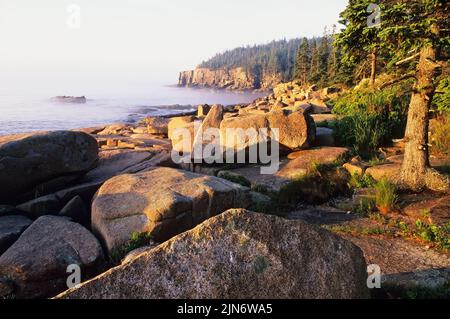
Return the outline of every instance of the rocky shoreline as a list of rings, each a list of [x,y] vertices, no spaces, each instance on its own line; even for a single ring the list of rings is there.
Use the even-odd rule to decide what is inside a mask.
[[[359,159],[350,160],[350,150],[336,146],[331,128],[317,127],[320,122],[337,120],[326,103],[332,96],[340,94],[340,88],[329,88],[319,91],[315,86],[305,90],[294,82],[277,86],[272,94],[246,105],[220,106],[199,105],[197,112],[171,116],[151,117],[134,124],[119,124],[73,130],[0,136],[0,297],[35,298],[59,297],[66,298],[266,298],[368,298],[366,264],[379,262],[367,246],[349,235],[339,236],[320,228],[321,222],[310,222],[311,210],[321,216],[324,210],[315,205],[331,202],[340,196],[346,196],[353,200],[347,185],[350,174],[359,171],[376,179],[394,172],[400,165],[397,158],[387,156],[386,163],[371,168]],[[196,122],[201,124],[201,130],[215,128],[222,133],[229,127],[279,129],[280,168],[274,175],[259,174],[260,163],[227,164],[175,163],[171,154],[181,144],[176,129],[185,129],[190,133],[193,148],[197,137],[194,128]],[[303,204],[314,205],[306,209],[292,208],[281,218],[273,216],[279,214],[280,202],[273,206],[273,198],[283,198],[283,205],[288,204],[288,195],[294,181],[311,175],[311,165],[333,166],[307,186],[294,185],[302,191]],[[67,291],[67,267],[75,264],[81,268],[82,280],[88,282]],[[445,278],[450,265],[450,258],[444,253],[435,266],[445,269],[436,277]],[[324,214],[347,222],[348,210],[328,207],[333,213]],[[449,201],[448,195],[439,197],[443,202],[430,202],[428,206],[438,210]],[[409,214],[417,212],[412,201]],[[133,252],[137,245],[147,247]],[[298,276],[298,269],[303,269],[305,274]],[[248,141],[242,152],[251,146]],[[201,281],[203,289],[196,289]]]

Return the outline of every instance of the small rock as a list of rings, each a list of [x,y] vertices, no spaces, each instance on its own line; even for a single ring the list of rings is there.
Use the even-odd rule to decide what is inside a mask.
[[[44,215],[55,214],[61,209],[63,205],[55,194],[51,194],[49,195],[43,196],[19,205],[18,204],[17,209],[21,210],[27,213],[27,215],[34,219]]]
[[[86,227],[90,227],[90,215],[88,211],[84,202],[80,196],[75,196],[72,200],[67,203],[62,209],[59,214],[60,216],[69,217],[73,220],[81,224]]]

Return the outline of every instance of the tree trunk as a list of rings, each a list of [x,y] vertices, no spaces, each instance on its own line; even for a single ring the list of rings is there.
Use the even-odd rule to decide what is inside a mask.
[[[377,49],[374,49],[374,50],[371,55],[371,67],[370,84],[373,88],[375,84],[376,75],[377,63]]]
[[[409,106],[407,125],[405,135],[405,152],[401,172],[401,183],[405,188],[417,191],[427,188],[438,191],[444,191],[448,189],[449,185],[448,178],[443,177],[430,168],[428,146],[429,109],[436,87],[434,80],[440,70],[440,66],[436,62],[436,51],[431,45],[422,49],[420,53],[420,59],[416,69],[416,83]]]

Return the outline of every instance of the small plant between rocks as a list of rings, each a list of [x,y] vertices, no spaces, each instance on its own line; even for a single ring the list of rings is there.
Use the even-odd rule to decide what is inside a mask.
[[[398,200],[398,196],[396,193],[396,189],[395,185],[385,178],[384,178],[374,185],[375,191],[376,192],[375,197],[376,205],[380,212],[384,214],[387,214],[394,211],[396,209],[396,205]]]
[[[130,236],[130,240],[127,243],[120,247],[112,251],[110,258],[112,263],[116,264],[120,263],[123,258],[130,252],[141,247],[148,245],[153,241],[153,239],[150,233],[146,232],[138,233],[140,232],[135,232]]]

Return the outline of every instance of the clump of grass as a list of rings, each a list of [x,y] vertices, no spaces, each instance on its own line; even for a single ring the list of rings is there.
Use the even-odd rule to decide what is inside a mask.
[[[387,162],[385,158],[377,157],[379,156],[374,156],[368,161],[368,165],[371,167],[384,164]]]
[[[323,228],[326,229],[331,232],[339,234],[361,235],[371,236],[375,235],[379,235],[390,234],[387,230],[380,227],[363,227],[361,228],[353,226],[343,225],[334,225],[330,226],[328,225],[324,225]]]
[[[251,187],[251,182],[247,179],[244,177],[240,175],[234,174],[227,172],[222,172],[219,177],[227,180],[234,183],[247,187]]]
[[[113,250],[111,253],[111,261],[116,264],[120,262],[128,253],[138,248],[146,246],[150,244],[154,240],[151,234],[147,232],[133,232],[128,242],[122,246]]]
[[[266,195],[270,195],[274,192],[267,186],[262,184],[258,184],[253,187],[252,188],[253,191]]]
[[[352,213],[365,217],[369,216],[375,209],[376,207],[375,200],[373,199],[367,198],[363,198],[358,205],[354,206],[352,210]]]
[[[398,198],[395,185],[385,178],[383,178],[378,182],[374,185],[375,191],[375,199],[377,208],[379,209],[381,213],[386,214],[394,211],[395,210]]]
[[[273,196],[274,201],[278,204],[282,205],[289,204],[296,204],[300,202],[307,202],[312,204],[325,202],[335,196],[348,193],[348,172],[341,168],[329,168],[334,166],[318,165],[312,164],[305,176],[302,176],[292,180],[289,184],[283,186],[278,193]]]
[[[391,142],[392,138],[403,136],[406,125],[406,112],[410,95],[407,88],[395,87],[382,90],[373,90],[369,88],[361,90],[354,90],[338,97],[330,102],[333,106],[333,113],[343,115],[344,118],[329,124],[334,131],[336,140],[339,144],[354,148],[355,152],[363,157],[369,159],[376,153],[378,148],[383,145]]]
[[[374,186],[376,182],[371,176],[366,174],[362,175],[362,176],[356,173],[355,173],[353,174],[352,174],[350,179],[349,182],[350,187],[358,189],[363,188],[370,188]]]

